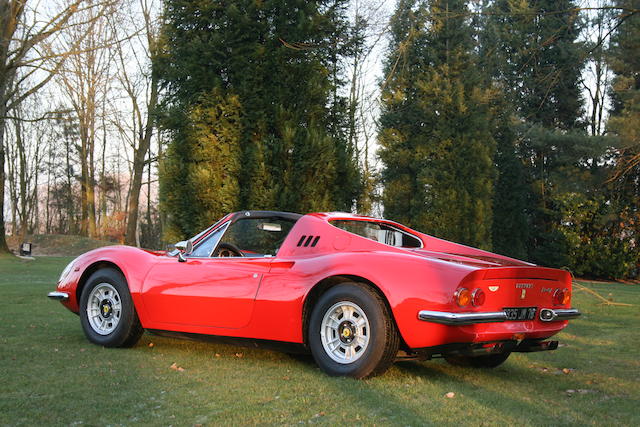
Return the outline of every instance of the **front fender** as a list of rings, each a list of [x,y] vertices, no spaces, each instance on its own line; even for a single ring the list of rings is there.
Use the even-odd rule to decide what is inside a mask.
[[[57,283],[57,291],[69,293],[69,298],[61,303],[74,313],[79,313],[79,299],[84,285],[93,272],[101,268],[112,267],[121,271],[126,280],[136,308],[140,317],[145,317],[144,309],[140,294],[145,277],[159,255],[137,248],[126,246],[109,246],[90,251],[81,255],[74,260],[72,269],[62,280]]]

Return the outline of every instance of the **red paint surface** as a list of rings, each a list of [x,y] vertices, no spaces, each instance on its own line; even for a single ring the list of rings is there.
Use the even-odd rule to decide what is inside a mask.
[[[552,294],[557,287],[571,289],[571,276],[565,271],[540,267],[521,261],[425,235],[390,221],[384,221],[423,240],[423,249],[396,248],[335,228],[328,221],[338,219],[374,220],[370,218],[340,213],[304,215],[292,229],[274,258],[212,258],[190,259],[183,264],[161,252],[152,252],[125,246],[106,247],[91,251],[77,258],[71,272],[58,285],[57,290],[71,293],[69,300],[63,303],[72,311],[78,312],[78,283],[83,281],[96,263],[113,264],[125,274],[143,328],[303,343],[303,304],[312,288],[325,279],[335,276],[354,276],[371,283],[382,293],[388,302],[402,338],[410,348],[428,347],[442,344],[510,339],[517,333],[524,333],[527,338],[548,338],[564,328],[568,322],[508,322],[454,327],[419,321],[419,310],[471,312],[494,311],[507,307],[570,308],[570,304],[553,307]],[[454,300],[454,293],[459,287],[484,289],[486,301],[482,307],[458,307]],[[302,235],[321,236],[315,247],[296,246]],[[527,284],[524,295],[517,284]]]

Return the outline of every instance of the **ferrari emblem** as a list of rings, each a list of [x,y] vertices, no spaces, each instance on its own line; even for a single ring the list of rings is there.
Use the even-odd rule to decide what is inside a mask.
[[[350,330],[347,328],[346,327],[343,331],[342,335],[346,338],[348,338],[350,335]]]
[[[526,294],[526,289],[522,289],[520,298],[523,299],[525,298]]]
[[[103,312],[104,315],[108,314],[109,310],[109,309],[108,305],[104,304],[102,308]]]

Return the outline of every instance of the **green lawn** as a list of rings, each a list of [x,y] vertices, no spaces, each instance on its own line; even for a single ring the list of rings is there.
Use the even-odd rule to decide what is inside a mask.
[[[627,284],[582,283],[614,301],[632,303],[632,307],[605,306],[587,292],[576,292],[573,303],[583,311],[583,318],[574,321],[559,337],[562,347],[549,353],[515,354],[502,366],[493,370],[473,370],[450,366],[441,360],[396,363],[384,376],[362,381],[327,377],[312,362],[269,351],[162,338],[146,333],[134,349],[106,349],[90,344],[84,337],[77,317],[46,297],[69,258],[39,258],[29,263],[0,257],[0,425],[108,425],[291,424],[308,423],[400,425],[550,425],[640,425],[640,358],[640,286]],[[445,396],[448,392],[456,393],[452,399]],[[171,369],[173,363],[185,370]]]

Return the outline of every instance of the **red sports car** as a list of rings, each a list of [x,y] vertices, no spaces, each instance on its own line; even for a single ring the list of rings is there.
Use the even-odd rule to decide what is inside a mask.
[[[70,263],[61,274],[56,291],[48,294],[79,315],[84,333],[91,342],[108,347],[134,346],[145,329],[157,333],[264,345],[292,352],[310,352],[321,369],[330,374],[360,378],[381,374],[400,356],[424,359],[443,357],[452,364],[479,367],[494,367],[505,361],[512,352],[555,350],[558,343],[548,339],[567,326],[568,320],[581,314],[570,306],[571,275],[566,271],[543,267],[425,235],[392,221],[343,213],[314,213],[305,215],[267,211],[243,211],[230,214],[191,239],[177,244],[172,252],[154,252],[126,246],[105,247],[85,253]]]

